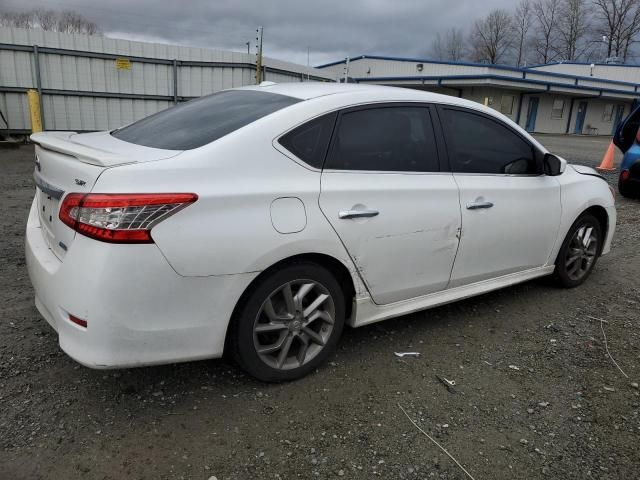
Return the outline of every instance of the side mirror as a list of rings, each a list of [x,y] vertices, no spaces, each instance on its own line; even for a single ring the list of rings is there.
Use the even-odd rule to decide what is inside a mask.
[[[546,153],[543,160],[544,166],[544,171],[546,175],[551,176],[556,176],[561,175],[565,171],[567,164],[566,160],[558,156],[551,153]]]

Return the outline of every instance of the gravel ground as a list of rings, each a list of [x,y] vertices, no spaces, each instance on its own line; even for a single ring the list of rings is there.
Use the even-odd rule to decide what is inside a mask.
[[[221,360],[117,371],[93,371],[78,365],[59,350],[56,336],[35,310],[23,254],[23,231],[32,194],[32,147],[24,147],[17,151],[0,150],[1,187],[0,222],[3,232],[0,261],[0,479],[115,479],[132,478],[171,479],[328,478],[465,479],[459,467],[414,427],[401,409],[449,452],[478,480],[523,478],[602,479],[638,478],[640,474],[640,390],[640,327],[640,203],[618,198],[619,223],[611,254],[601,259],[588,283],[574,290],[558,290],[542,279],[444,307],[346,332],[331,363],[305,379],[285,385],[265,385],[247,377],[233,365]],[[594,166],[607,147],[607,139],[541,136],[541,141],[567,159]],[[590,317],[608,320],[603,326],[611,353],[629,378],[625,378],[607,356],[601,324]],[[436,374],[456,381],[455,394],[448,391],[436,378]],[[393,351],[420,351],[421,357],[398,359]]]

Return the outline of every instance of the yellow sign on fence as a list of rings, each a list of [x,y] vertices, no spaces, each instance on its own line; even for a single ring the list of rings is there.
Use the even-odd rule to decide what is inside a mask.
[[[129,59],[128,58],[119,58],[115,59],[116,67],[119,70],[131,70],[131,63]]]

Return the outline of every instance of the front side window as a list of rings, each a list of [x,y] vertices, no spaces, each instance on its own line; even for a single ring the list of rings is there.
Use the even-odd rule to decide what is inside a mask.
[[[154,148],[174,150],[187,150],[197,148],[212,142],[269,114],[301,101],[292,97],[271,93],[248,90],[229,90],[199,98],[167,109],[111,132],[114,137],[127,142]]]
[[[497,121],[478,114],[456,109],[443,108],[441,117],[451,166],[455,173],[513,174],[537,174],[538,170],[532,145],[509,128]]]
[[[325,165],[325,169],[380,171],[429,172],[439,172],[437,148],[430,111],[427,107],[398,106],[374,108],[345,112],[340,117],[332,143],[331,151]]]

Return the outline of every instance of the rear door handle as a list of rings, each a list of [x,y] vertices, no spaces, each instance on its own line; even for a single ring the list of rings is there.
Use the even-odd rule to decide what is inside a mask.
[[[487,209],[493,207],[494,204],[491,202],[475,202],[473,203],[469,203],[465,206],[468,210],[483,209]]]
[[[339,212],[339,219],[347,219],[369,217],[374,217],[378,215],[380,211],[374,210],[365,209],[361,210],[344,210]]]

